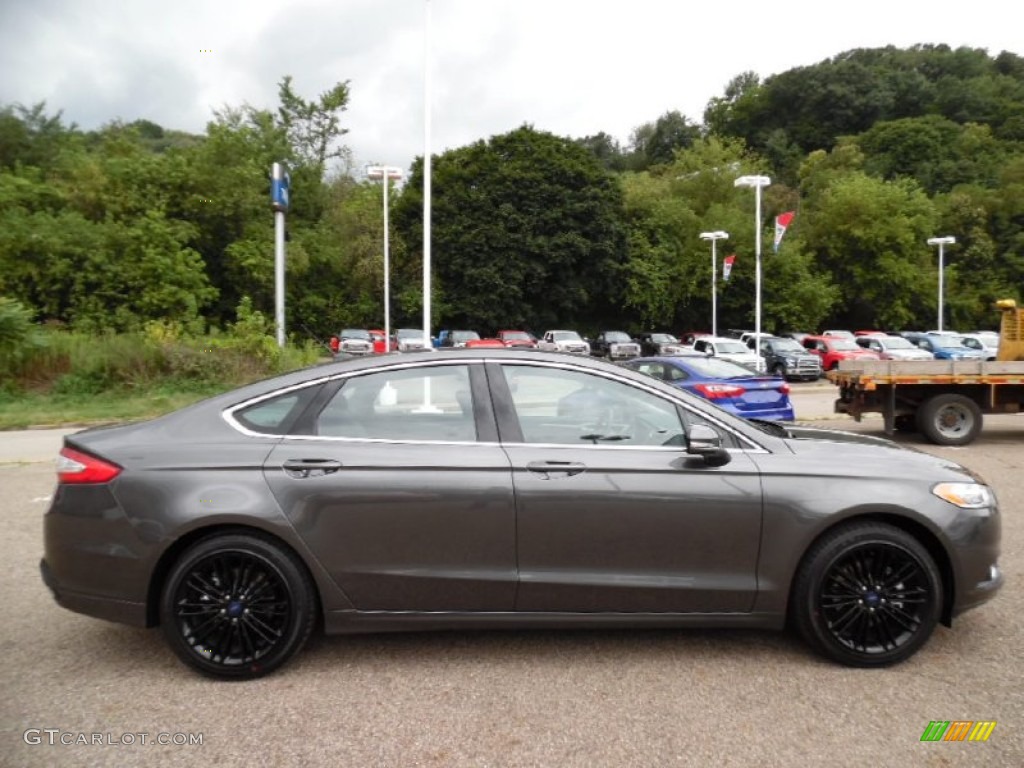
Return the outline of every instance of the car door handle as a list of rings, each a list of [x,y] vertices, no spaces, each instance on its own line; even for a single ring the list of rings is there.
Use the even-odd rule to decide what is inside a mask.
[[[578,462],[556,461],[536,461],[527,464],[527,470],[533,473],[543,475],[545,480],[554,477],[564,477],[573,476],[586,471],[586,465]]]
[[[286,473],[295,478],[302,479],[330,474],[339,470],[343,467],[342,463],[335,460],[325,459],[287,459],[282,466]]]

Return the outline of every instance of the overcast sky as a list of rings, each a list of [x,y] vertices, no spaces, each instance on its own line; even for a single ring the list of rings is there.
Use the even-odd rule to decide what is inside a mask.
[[[148,119],[163,126],[201,133],[215,108],[225,105],[276,108],[278,80],[289,73],[299,94],[311,99],[340,81],[350,80],[351,98],[343,122],[357,166],[372,161],[406,168],[424,149],[425,6],[429,2],[432,22],[430,40],[432,150],[436,153],[528,125],[574,139],[604,131],[625,144],[634,128],[673,109],[700,123],[707,101],[722,94],[731,78],[749,69],[763,78],[797,66],[810,65],[854,48],[931,43],[1024,53],[1024,4],[1004,1],[861,0],[847,3],[799,0],[785,2],[650,0],[284,0],[0,0],[0,104],[47,102],[50,111],[63,110],[65,120],[90,130],[114,119]]]

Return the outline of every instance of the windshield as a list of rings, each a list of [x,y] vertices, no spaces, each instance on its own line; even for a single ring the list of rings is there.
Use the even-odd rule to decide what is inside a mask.
[[[739,342],[717,342],[715,346],[719,354],[743,354],[750,353],[750,350],[743,344]]]
[[[933,347],[945,349],[963,349],[964,346],[958,337],[949,337],[945,336],[929,335],[929,340]]]
[[[568,340],[573,341],[582,341],[582,340],[578,333],[574,331],[557,331],[552,334],[553,339],[557,341],[564,341]]]
[[[400,329],[396,331],[396,337],[400,339],[423,339],[423,332],[419,329]]]
[[[629,342],[633,340],[624,332],[613,331],[605,333],[605,340],[609,342]]]
[[[531,340],[531,337],[527,333],[519,331],[506,331],[501,333],[502,339],[511,340]]]
[[[831,338],[830,342],[832,349],[839,351],[858,351],[862,348],[852,340],[840,338]]]
[[[885,349],[917,349],[916,345],[904,338],[896,337],[892,337],[880,342]]]
[[[679,343],[677,338],[669,334],[660,333],[651,334],[651,341],[660,344],[670,344]]]
[[[782,339],[770,342],[771,346],[775,352],[783,352],[802,353],[805,351],[803,347],[794,340],[790,339]]]
[[[458,341],[479,340],[480,338],[478,333],[474,331],[454,331],[450,333],[453,340]]]
[[[371,340],[371,337],[368,331],[360,329],[343,329],[340,334],[340,338],[345,339],[356,339]]]

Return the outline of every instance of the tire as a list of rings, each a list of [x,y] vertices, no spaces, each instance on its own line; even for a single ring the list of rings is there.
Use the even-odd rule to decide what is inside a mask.
[[[771,371],[773,375],[781,377],[784,379],[786,378],[786,369],[784,365],[780,364],[776,364]]]
[[[917,428],[931,442],[938,445],[961,446],[973,442],[981,432],[983,419],[980,407],[970,398],[956,394],[940,394],[928,399],[917,411]]]
[[[799,632],[812,648],[829,659],[852,667],[880,667],[904,661],[923,646],[934,630],[942,609],[942,579],[933,559],[919,541],[904,531],[888,524],[864,522],[846,525],[827,534],[807,552],[796,575],[792,602],[793,620]]]
[[[183,553],[171,570],[163,586],[160,608],[162,630],[170,647],[182,661],[200,673],[217,678],[239,680],[256,678],[274,671],[298,652],[310,636],[316,619],[316,592],[304,565],[290,552],[263,536],[237,533],[214,536],[201,540]]]

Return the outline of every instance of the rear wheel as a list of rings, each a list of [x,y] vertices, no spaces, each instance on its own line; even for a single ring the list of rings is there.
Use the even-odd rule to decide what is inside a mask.
[[[901,529],[882,523],[860,523],[843,526],[826,535],[809,550],[796,576],[792,605],[795,624],[807,642],[826,657],[850,666],[865,667],[883,666],[904,660],[917,651],[931,636],[941,611],[942,595],[941,576],[930,554],[916,539]]]
[[[776,364],[771,371],[772,374],[779,377],[785,378],[786,370],[785,366],[782,364]]]
[[[917,426],[921,433],[934,444],[955,446],[968,444],[975,440],[982,428],[983,417],[980,407],[968,397],[956,394],[942,394],[933,397],[925,402],[917,411]]]
[[[201,540],[182,555],[171,571],[165,583],[160,606],[163,633],[173,651],[187,664],[202,673],[218,678],[249,679],[265,675],[283,664],[298,652],[311,634],[315,619],[315,589],[304,567],[293,554],[266,538],[248,534],[225,534]]]

